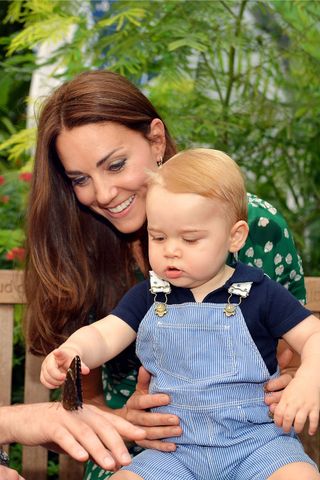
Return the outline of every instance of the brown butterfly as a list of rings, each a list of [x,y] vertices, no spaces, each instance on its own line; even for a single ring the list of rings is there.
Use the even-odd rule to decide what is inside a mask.
[[[81,361],[79,356],[75,356],[72,361],[67,371],[65,381],[63,385],[62,392],[62,403],[63,407],[67,410],[78,410],[78,408],[82,408],[83,400],[82,390],[81,369]]]

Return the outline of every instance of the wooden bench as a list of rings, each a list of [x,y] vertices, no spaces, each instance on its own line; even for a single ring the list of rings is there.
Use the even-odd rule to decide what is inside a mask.
[[[14,304],[24,304],[25,300],[23,290],[23,275],[21,271],[5,270],[0,270],[0,405],[9,405],[11,402],[12,378],[13,344],[14,316]],[[44,402],[49,400],[49,391],[40,384],[39,379],[39,375],[42,358],[37,357],[26,351],[25,366],[24,395],[24,402],[29,403]],[[42,447],[23,447],[22,452],[22,473],[25,478],[29,480],[47,480],[48,458],[48,453],[46,449]],[[59,455],[59,480],[80,480],[83,476],[83,465],[66,455]]]
[[[14,315],[14,304],[25,304],[23,291],[23,282],[22,272],[10,270],[0,270],[0,405],[9,405],[11,400],[13,341]],[[39,372],[42,359],[26,352],[24,396],[24,403],[31,403],[47,401],[49,393],[39,382]],[[47,480],[47,451],[41,447],[23,447],[23,475],[29,480]],[[82,478],[83,466],[66,455],[59,455],[59,480],[78,480]],[[306,277],[306,282],[308,307],[320,318],[320,277]],[[320,465],[320,435],[319,430],[315,437],[310,437],[305,434],[301,435],[307,453]]]

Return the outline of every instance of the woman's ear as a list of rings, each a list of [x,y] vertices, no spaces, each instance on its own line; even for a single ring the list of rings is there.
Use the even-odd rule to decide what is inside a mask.
[[[238,252],[243,246],[244,245],[247,238],[249,232],[249,228],[247,222],[241,220],[237,222],[236,222],[233,226],[230,233],[230,240],[229,251],[232,253]]]
[[[150,125],[150,131],[148,136],[150,141],[152,142],[153,150],[154,148],[154,153],[161,157],[163,157],[165,152],[166,146],[166,141],[165,128],[163,122],[158,118],[154,118],[156,119],[153,119]]]

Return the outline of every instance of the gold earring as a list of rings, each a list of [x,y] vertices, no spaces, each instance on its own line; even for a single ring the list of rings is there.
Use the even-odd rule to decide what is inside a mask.
[[[163,158],[162,155],[158,161],[157,159],[157,165],[158,167],[162,166],[163,162]]]

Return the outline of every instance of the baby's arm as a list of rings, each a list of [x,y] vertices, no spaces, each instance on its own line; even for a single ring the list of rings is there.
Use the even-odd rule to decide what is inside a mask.
[[[136,339],[136,332],[129,325],[119,318],[113,315],[109,315],[91,325],[81,328],[71,335],[59,348],[52,351],[45,359],[42,365],[40,379],[43,384],[48,388],[56,388],[64,382],[66,376],[66,372],[74,356],[79,355],[82,362],[82,374],[88,374],[92,368],[98,367],[118,354]]]
[[[301,355],[301,364],[296,373],[294,378],[285,389],[282,395],[281,399],[274,412],[274,420],[277,426],[282,427],[285,432],[288,432],[293,425],[297,433],[301,432],[308,418],[309,420],[309,434],[312,435],[316,433],[319,420],[320,398],[320,320],[314,316],[312,314],[284,335],[284,339],[288,342],[291,347]]]

